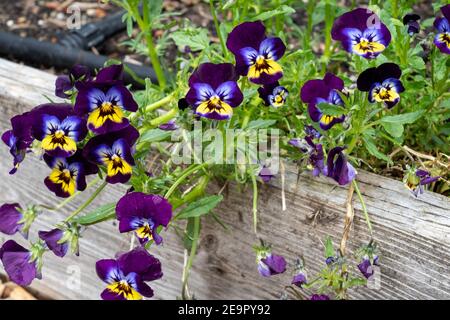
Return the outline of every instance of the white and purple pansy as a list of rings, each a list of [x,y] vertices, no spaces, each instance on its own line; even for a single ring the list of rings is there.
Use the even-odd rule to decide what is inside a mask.
[[[277,61],[284,55],[286,48],[282,40],[277,37],[266,37],[265,32],[265,27],[260,20],[255,22],[245,22],[235,27],[229,35],[227,41],[227,47],[235,56],[236,64],[236,68],[239,75],[246,76],[254,83],[259,84],[268,84],[278,81],[283,75],[282,69],[280,65]]]
[[[331,73],[326,73],[323,79],[316,79],[307,81],[301,89],[301,98],[303,102],[308,104],[308,112],[313,122],[318,122],[322,130],[328,130],[336,124],[341,123],[345,120],[345,115],[337,116],[333,116],[325,114],[322,112],[318,105],[321,103],[334,104],[332,105],[343,106],[344,103],[338,92],[342,91],[344,87],[344,82],[338,77]]]
[[[344,48],[347,52],[354,53],[368,59],[376,58],[379,54],[383,52],[389,44],[391,40],[391,35],[387,27],[383,24],[375,13],[365,8],[358,8],[340,16],[335,20],[331,31],[333,39],[341,42]]]
[[[434,44],[438,47],[441,52],[446,54],[450,54],[450,4],[447,5],[440,8],[440,9],[443,14],[443,17],[439,17],[435,19],[434,23],[434,27],[437,29],[437,33],[434,39]]]
[[[190,77],[189,82],[190,89],[186,96],[186,100],[194,109],[195,114],[206,118],[218,120],[225,120],[231,118],[234,108],[241,104],[243,100],[243,95],[236,81],[238,77],[232,64],[226,63],[222,64],[204,63],[199,66]]]
[[[144,296],[149,298],[153,296],[153,290],[145,282],[156,280],[162,277],[161,264],[159,260],[151,255],[144,248],[140,247],[119,256],[117,260],[111,259],[106,259],[97,261],[96,266],[97,276],[107,284],[106,289],[101,294],[101,298],[105,300],[141,300]]]
[[[116,209],[116,215],[119,222],[119,231],[122,233],[134,231],[141,244],[145,244],[149,241],[153,241],[157,244],[162,243],[162,238],[158,233],[158,228],[161,226],[167,227],[168,224],[172,217],[172,206],[168,201],[159,195],[147,194],[139,192],[131,192],[122,197],[117,204]]]

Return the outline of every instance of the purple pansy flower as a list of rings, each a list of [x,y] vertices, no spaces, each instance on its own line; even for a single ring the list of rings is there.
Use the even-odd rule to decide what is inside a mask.
[[[83,65],[76,65],[70,70],[69,75],[61,75],[56,78],[55,85],[55,96],[62,98],[69,98],[76,82],[79,81],[87,81],[91,80],[91,76],[90,71],[88,67]]]
[[[60,229],[52,229],[54,230],[46,231],[40,231],[38,232],[39,238],[43,240],[46,244],[49,249],[57,256],[60,257],[64,257],[66,254],[69,246],[67,242],[65,242],[59,243],[59,242],[62,238],[64,234],[64,231]]]
[[[420,169],[416,170],[412,167],[407,173],[404,180],[405,185],[412,193],[416,197],[424,193],[424,186],[430,184],[439,180],[442,176],[432,176],[430,172],[425,170]]]
[[[400,100],[400,93],[405,90],[400,80],[402,72],[399,66],[393,63],[385,63],[377,67],[367,69],[360,74],[357,80],[357,86],[360,91],[369,92],[369,102],[373,103],[376,102],[383,102],[386,107],[390,109],[396,105]]]
[[[9,240],[3,244],[3,245],[0,249],[0,259],[2,262],[5,270],[11,280],[17,284],[23,286],[28,286],[36,278],[41,279],[40,268],[40,260],[45,249],[37,243],[31,251],[18,244],[13,240]]]
[[[78,150],[75,154],[69,158],[53,157],[44,154],[44,159],[47,164],[52,170],[49,176],[47,176],[44,182],[48,189],[55,193],[56,196],[61,197],[68,197],[74,194],[76,190],[82,191],[86,189],[86,181],[85,176],[98,173],[98,167],[85,159],[82,154],[82,150]]]
[[[95,79],[96,80],[75,83],[78,92],[74,108],[76,113],[80,115],[89,115],[87,121],[88,128],[96,134],[103,134],[122,129],[128,126],[129,122],[124,115],[124,110],[134,112],[139,108],[131,93],[125,86],[122,81],[123,65],[115,65],[100,70]]]
[[[328,295],[322,294],[313,294],[310,298],[310,300],[315,301],[326,300],[330,300],[330,297]]]
[[[319,176],[320,174],[327,175],[328,171],[327,167],[325,166],[324,159],[324,155],[323,148],[322,144],[316,143],[315,144],[311,136],[307,136],[303,139],[290,139],[289,143],[300,150],[300,151],[309,155],[309,162],[312,167],[312,172],[313,176]]]
[[[243,100],[243,95],[237,83],[238,76],[233,65],[228,63],[221,64],[205,63],[199,66],[190,77],[189,82],[190,89],[186,96],[186,100],[194,109],[195,114],[211,119],[221,120],[230,119],[233,113],[233,108],[241,104]]]
[[[235,56],[236,64],[236,68],[239,75],[246,76],[254,83],[259,84],[266,84],[273,83],[279,80],[283,74],[281,66],[277,61],[284,55],[286,48],[282,40],[277,37],[266,37],[264,24],[260,21],[254,22],[245,22],[235,27],[229,35],[226,43],[227,47]]]
[[[374,256],[372,260],[368,255],[365,255],[362,259],[361,263],[359,265],[358,263],[358,268],[364,276],[367,280],[368,279],[373,275],[375,271],[373,267],[374,266],[378,266],[378,256]]]
[[[156,280],[162,277],[161,265],[159,260],[148,253],[144,248],[141,247],[119,256],[117,260],[111,259],[100,260],[96,264],[97,276],[109,285],[101,294],[102,299],[107,300],[139,300],[143,297],[153,297],[153,290],[144,282]]]
[[[22,209],[18,203],[14,203],[10,204],[3,204],[0,208],[0,232],[8,235],[12,235],[21,230],[24,223],[20,221],[23,219]]]
[[[119,231],[122,233],[133,231],[135,232],[141,244],[144,244],[152,240],[157,244],[162,243],[162,238],[158,233],[158,227],[161,226],[167,227],[168,224],[172,217],[172,206],[168,201],[159,195],[147,194],[139,192],[131,192],[122,197],[117,204],[116,209],[116,214],[119,221]]]
[[[322,136],[321,133],[317,130],[311,125],[306,125],[304,128],[305,134],[313,139],[318,139]]]
[[[344,103],[338,92],[343,90],[344,86],[344,82],[338,77],[328,72],[322,80],[318,79],[306,81],[301,90],[301,98],[304,103],[308,103],[308,112],[312,120],[319,123],[320,127],[324,130],[328,130],[337,123],[342,123],[345,119],[344,115],[337,117],[324,114],[317,105],[321,103],[327,103],[343,107]]]
[[[47,104],[39,106],[31,111],[31,115],[33,123],[32,128],[33,137],[41,142],[41,147],[48,155],[58,157],[68,157],[74,154],[77,149],[77,142],[83,140],[87,134],[86,123],[84,119],[74,115],[71,104],[60,104]]]
[[[258,271],[261,276],[268,277],[285,272],[287,263],[284,257],[272,253],[270,247],[263,244],[260,246],[253,247],[257,255],[257,261]]]
[[[420,29],[420,25],[418,21],[419,20],[422,18],[418,15],[413,13],[409,13],[411,14],[406,14],[403,18],[403,23],[406,27],[407,25],[407,31],[410,36],[412,36],[415,34],[419,33]]]
[[[258,174],[258,175],[264,183],[268,183],[274,176],[274,175],[270,169],[266,166],[263,166],[260,170]]]
[[[174,119],[171,120],[164,124],[161,124],[158,128],[165,131],[170,131],[177,130],[179,127],[176,123]]]
[[[258,88],[259,96],[264,102],[266,106],[271,106],[275,108],[281,107],[286,103],[286,99],[289,94],[288,90],[284,87],[280,85],[278,81],[273,83],[262,86]]]
[[[130,179],[132,171],[132,167],[135,163],[132,154],[132,149],[139,136],[139,132],[132,126],[129,126],[124,129],[107,134],[97,136],[89,140],[83,151],[83,157],[93,163],[106,167],[106,172],[107,174],[106,181],[112,184],[119,183],[125,183]]]
[[[357,173],[355,169],[347,160],[343,152],[344,147],[335,147],[329,151],[327,161],[327,168],[328,174],[327,172],[328,177],[333,179],[340,185],[345,185],[351,182],[355,178]]]
[[[438,32],[434,39],[434,43],[439,49],[443,53],[450,54],[450,4],[447,5],[440,8],[440,9],[443,14],[443,17],[436,18],[434,22],[434,26]]]
[[[334,22],[331,32],[333,39],[341,42],[345,50],[351,53],[354,53],[368,59],[376,58],[389,44],[391,40],[391,35],[387,27],[383,24],[375,13],[365,8],[357,8],[338,17]]]

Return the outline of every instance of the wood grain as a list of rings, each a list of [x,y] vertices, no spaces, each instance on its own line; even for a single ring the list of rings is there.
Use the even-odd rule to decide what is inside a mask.
[[[310,276],[324,266],[323,251],[320,243],[330,234],[337,246],[342,235],[347,191],[329,179],[312,177],[306,173],[301,175],[297,182],[297,169],[291,164],[286,165],[286,211],[281,211],[281,182],[279,177],[273,179],[270,186],[264,185],[260,189],[259,210],[260,222],[257,236],[252,232],[251,191],[232,184],[226,191],[226,199],[215,212],[230,227],[228,232],[208,216],[204,221],[198,255],[195,260],[191,278],[191,289],[199,299],[278,299],[285,285],[290,283],[292,270],[269,279],[262,278],[257,274],[253,246],[261,238],[272,244],[276,253],[284,255],[291,264],[300,255],[304,256]],[[375,239],[379,244],[381,252],[381,282],[379,288],[359,288],[350,292],[352,299],[450,299],[450,201],[443,196],[427,192],[418,199],[413,198],[400,182],[365,172],[359,172],[358,179],[373,225]],[[129,250],[130,236],[119,234],[115,222],[109,221],[97,226],[86,229],[80,244],[81,257],[69,256],[62,259],[49,254],[45,256],[44,279],[33,283],[32,287],[56,299],[97,299],[104,286],[95,274],[94,266],[97,259],[113,257],[117,252]],[[9,128],[8,116],[28,109],[47,100],[42,94],[51,96],[55,76],[0,59],[0,109],[3,115],[0,119],[0,131]],[[57,200],[44,188],[43,179],[49,172],[44,163],[34,156],[29,157],[14,176],[7,175],[12,162],[5,146],[0,148],[0,202],[18,202],[24,206],[31,203],[52,203]],[[174,299],[180,294],[183,259],[183,244],[172,229],[163,233],[164,244],[151,250],[163,263],[164,278],[151,284],[157,299]],[[87,192],[59,212],[43,212],[31,230],[30,237],[34,240],[37,230],[48,229],[66,216],[88,197]],[[361,210],[361,206],[356,198],[354,220],[347,246],[349,254],[370,238]],[[125,186],[109,186],[88,209],[119,199],[125,191]],[[7,238],[0,236],[1,242]]]

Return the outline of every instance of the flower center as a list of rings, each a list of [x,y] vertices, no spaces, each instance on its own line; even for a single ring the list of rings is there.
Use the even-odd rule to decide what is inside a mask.
[[[61,139],[65,136],[65,132],[62,130],[57,130],[54,134],[55,139]]]
[[[449,32],[445,32],[441,34],[439,40],[444,43],[449,47],[450,47],[450,34]]]
[[[130,300],[141,300],[142,296],[131,286],[127,280],[121,280],[108,285],[107,287],[109,290],[119,295],[122,295],[125,299]]]
[[[256,60],[256,64],[259,65],[261,65],[265,63],[265,57],[261,55],[260,55],[258,56],[257,56]]]

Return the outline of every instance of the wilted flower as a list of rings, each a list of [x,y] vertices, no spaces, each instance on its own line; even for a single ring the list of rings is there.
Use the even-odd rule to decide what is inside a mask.
[[[161,124],[159,127],[159,129],[166,131],[171,131],[176,130],[180,127],[176,124],[175,120],[171,119],[173,120],[171,120],[164,124]]]
[[[98,167],[95,165],[87,161],[82,155],[82,150],[78,150],[74,155],[68,158],[52,157],[44,154],[44,159],[47,164],[52,170],[49,176],[44,181],[49,190],[55,193],[56,196],[61,197],[68,197],[74,194],[76,190],[82,191],[86,189],[86,181],[85,176],[98,173]]]
[[[76,65],[70,70],[69,75],[61,75],[56,78],[55,85],[55,96],[62,98],[69,98],[74,87],[77,81],[87,81],[91,80],[91,76],[90,71],[88,67],[83,65]]]
[[[0,208],[0,232],[4,233],[8,235],[12,235],[19,231],[25,238],[28,238],[28,232],[31,226],[38,214],[35,206],[31,206],[24,210],[23,210],[18,203],[14,203],[10,204],[3,204]]]
[[[258,90],[260,98],[264,101],[265,105],[270,106],[277,108],[281,107],[286,103],[286,99],[289,94],[288,90],[277,82],[273,82],[275,83],[268,84],[261,86]]]
[[[194,109],[195,114],[210,119],[223,120],[231,118],[233,112],[233,108],[238,106],[243,100],[243,95],[237,83],[238,76],[233,65],[228,63],[221,64],[205,63],[199,66],[190,77],[189,82],[190,89],[186,96],[186,100]]]
[[[125,183],[130,179],[132,171],[132,167],[135,163],[132,154],[132,148],[139,136],[139,132],[132,126],[129,126],[121,130],[97,136],[89,140],[83,151],[83,157],[95,164],[105,166],[107,175],[106,181],[112,184],[119,183]]]
[[[255,22],[245,22],[235,27],[229,35],[227,41],[227,48],[235,55],[236,63],[236,68],[239,75],[246,76],[254,83],[259,84],[266,84],[273,83],[280,79],[283,74],[282,69],[277,61],[284,55],[286,48],[282,40],[277,37],[273,37],[267,38],[265,34],[265,27],[260,20]]]
[[[332,178],[340,185],[345,185],[351,182],[355,178],[357,173],[355,169],[347,160],[343,152],[344,147],[335,147],[329,151],[327,159],[327,168],[328,172],[327,173],[328,177]]]
[[[315,122],[319,122],[320,126],[323,130],[327,130],[334,126],[337,123],[342,123],[345,119],[345,115],[337,116],[333,116],[325,114],[321,111],[319,105],[317,104],[324,103],[340,106],[345,105],[337,91],[342,91],[344,87],[344,82],[338,77],[328,72],[322,80],[318,79],[306,81],[301,90],[301,98],[304,103],[308,103],[308,112],[311,118]]]
[[[406,14],[403,18],[403,24],[408,27],[407,30],[408,34],[411,36],[414,34],[419,33],[420,29],[420,26],[418,22],[421,18],[419,15],[411,13],[412,14]]]
[[[74,254],[78,256],[79,254],[79,248],[78,244],[79,234],[79,226],[76,224],[67,224],[67,225],[47,231],[38,231],[39,238],[43,240],[47,246],[56,256],[60,257],[64,257],[67,253],[69,246]]]
[[[362,260],[359,265],[358,263],[358,268],[364,276],[367,280],[368,279],[373,275],[375,271],[373,267],[374,266],[378,266],[378,256],[375,255],[372,259],[367,255],[365,255],[362,259]]]
[[[258,270],[261,276],[267,277],[285,272],[287,264],[284,257],[271,253],[271,247],[263,245],[259,246],[255,246],[254,249],[257,255],[257,259],[256,259],[258,266]]]
[[[418,197],[419,195],[424,193],[424,186],[432,183],[437,181],[442,177],[438,176],[431,176],[431,172],[421,169],[417,170],[411,167],[407,172],[404,179],[405,186],[410,190],[415,197]]]
[[[262,167],[259,172],[258,175],[264,183],[268,183],[274,176],[274,175],[270,169],[266,166],[262,166]]]
[[[378,102],[383,102],[388,109],[393,108],[400,100],[400,93],[405,90],[400,80],[402,72],[399,66],[393,63],[385,63],[377,67],[367,69],[360,74],[357,80],[357,86],[360,91],[370,92],[368,98],[371,103]]]
[[[450,4],[445,6],[441,7],[441,11],[445,17],[436,18],[434,22],[434,26],[438,32],[434,38],[434,42],[441,52],[448,54],[450,54]]]
[[[313,176],[319,176],[320,174],[327,175],[328,170],[324,163],[324,155],[323,148],[322,144],[318,143],[314,143],[311,136],[307,136],[303,139],[292,139],[288,142],[295,147],[297,147],[300,151],[304,153],[309,154],[309,163],[312,168],[312,172]]]
[[[131,93],[125,86],[122,80],[123,65],[115,65],[102,69],[97,75],[95,80],[75,83],[78,92],[74,108],[76,113],[81,116],[88,115],[87,124],[89,129],[97,134],[103,134],[122,129],[128,126],[129,122],[124,115],[124,111],[129,111],[134,112],[139,108]]]
[[[100,260],[96,264],[97,276],[109,285],[101,294],[102,299],[107,300],[139,300],[143,297],[153,297],[153,290],[144,282],[156,280],[162,277],[161,266],[160,261],[148,253],[144,248],[140,247],[119,256],[117,260],[111,259]]]
[[[303,285],[307,283],[307,276],[304,268],[303,261],[300,259],[298,259],[296,263],[295,270],[295,274],[291,283],[291,284],[296,285],[296,286],[301,288]]]
[[[368,59],[376,58],[380,53],[384,51],[391,41],[391,35],[387,27],[383,24],[375,13],[365,8],[357,8],[338,17],[334,22],[331,32],[333,39],[341,42],[345,50],[351,53],[354,53]]]
[[[119,221],[119,229],[121,233],[135,231],[136,235],[142,245],[152,240],[157,244],[162,243],[162,238],[158,233],[158,228],[161,226],[167,227],[168,224],[172,217],[172,206],[168,201],[159,195],[147,194],[139,192],[133,192],[127,194],[120,199],[116,207],[116,214]]]
[[[42,263],[41,260],[45,250],[41,243],[34,244],[29,251],[28,250],[15,242],[14,240],[7,240],[0,249],[0,259],[2,262],[5,270],[11,280],[17,284],[23,286],[28,286],[36,278],[41,279],[41,275],[40,271]]]

